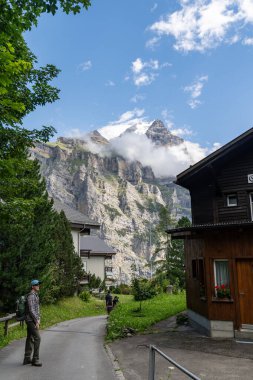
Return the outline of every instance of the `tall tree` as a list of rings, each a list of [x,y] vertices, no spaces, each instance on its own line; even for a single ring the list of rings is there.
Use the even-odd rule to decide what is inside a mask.
[[[179,240],[173,240],[168,242],[167,250],[166,255],[166,260],[163,267],[167,277],[172,285],[178,286],[181,290],[185,288],[185,271],[184,264],[185,266],[184,253],[184,243],[181,239]],[[186,227],[192,225],[187,217],[183,217],[177,222],[176,227]]]
[[[54,128],[45,126],[40,129],[28,130],[22,127],[24,117],[35,110],[37,106],[43,106],[58,99],[59,90],[49,84],[60,72],[55,66],[49,65],[39,68],[37,59],[28,47],[23,37],[23,32],[37,25],[37,20],[42,13],[48,13],[55,14],[58,9],[62,9],[66,13],[79,13],[83,7],[87,8],[90,4],[89,0],[0,0],[0,7],[0,292],[1,296],[0,305],[11,306],[16,296],[26,290],[28,281],[33,277],[48,278],[55,263],[57,273],[57,257],[60,243],[55,240],[56,231],[60,223],[59,218],[52,210],[52,205],[47,195],[44,181],[40,178],[38,163],[28,159],[28,148],[38,141],[47,141],[55,132]],[[65,265],[71,271],[74,267],[74,263]],[[75,270],[73,276],[78,276]]]

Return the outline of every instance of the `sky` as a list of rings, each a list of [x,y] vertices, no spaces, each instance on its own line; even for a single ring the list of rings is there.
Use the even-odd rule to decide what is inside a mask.
[[[52,104],[39,108],[24,120],[24,128],[38,128],[43,125],[53,125],[57,131],[57,136],[79,136],[90,131],[107,127],[119,130],[125,125],[150,125],[154,119],[161,119],[169,130],[200,148],[207,154],[213,149],[230,141],[252,127],[253,115],[253,0],[111,0],[91,0],[92,4],[88,11],[83,10],[81,14],[73,16],[59,13],[55,16],[44,15],[39,19],[38,26],[24,35],[29,47],[36,54],[40,65],[55,64],[62,71],[53,84],[61,89],[60,100]]]

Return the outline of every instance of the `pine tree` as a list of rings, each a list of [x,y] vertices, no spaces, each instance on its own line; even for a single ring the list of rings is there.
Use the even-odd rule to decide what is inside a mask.
[[[166,259],[164,267],[166,273],[167,279],[168,277],[170,283],[180,289],[185,289],[185,270],[184,266],[185,262],[184,257],[184,241],[180,239],[176,239],[168,242],[167,250],[166,255]],[[187,217],[183,217],[176,223],[176,228],[189,226],[191,223]]]

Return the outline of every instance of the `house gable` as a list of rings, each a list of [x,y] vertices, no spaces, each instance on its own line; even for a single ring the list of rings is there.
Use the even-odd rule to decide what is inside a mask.
[[[252,219],[250,194],[253,194],[253,181],[248,180],[253,174],[253,128],[246,132],[246,133],[225,146],[198,163],[177,176],[177,184],[186,188],[190,191],[191,198],[192,218],[193,224],[214,223],[219,223],[233,221],[248,221]]]

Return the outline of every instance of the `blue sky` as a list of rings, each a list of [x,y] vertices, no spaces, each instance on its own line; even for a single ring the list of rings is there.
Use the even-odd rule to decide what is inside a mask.
[[[58,131],[58,136],[76,135],[112,124],[115,129],[123,123],[150,123],[155,119],[160,119],[176,134],[211,150],[215,143],[224,144],[253,126],[253,0],[162,0],[158,1],[148,0],[91,0],[92,4],[88,11],[83,10],[81,14],[74,16],[59,13],[55,16],[44,15],[39,21],[38,27],[25,35],[30,48],[37,55],[40,66],[50,62],[62,70],[54,84],[61,89],[60,100],[51,105],[38,109],[24,120],[24,126],[29,128],[44,125],[53,125]]]

